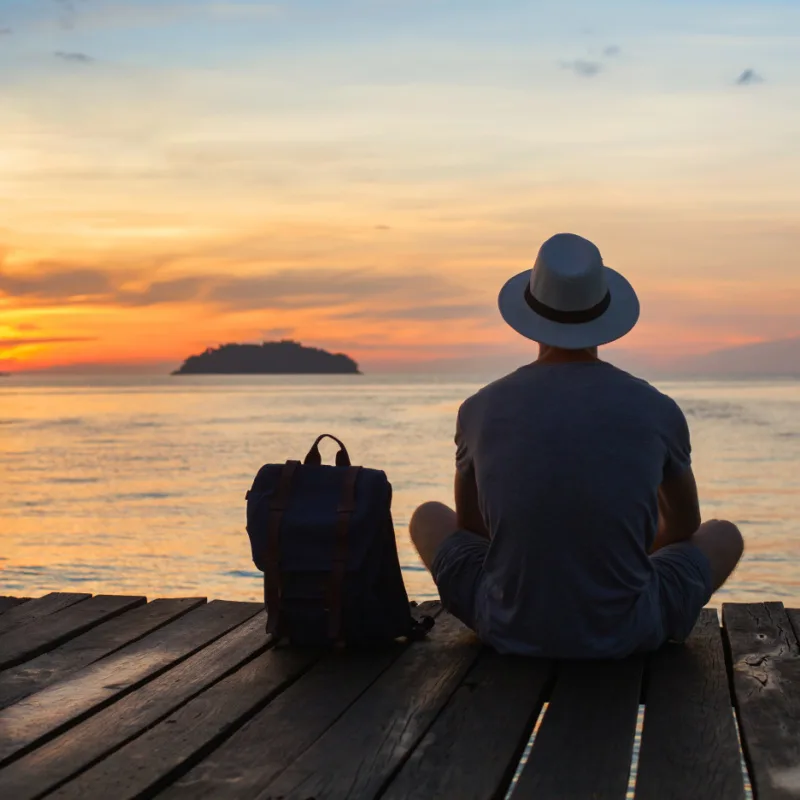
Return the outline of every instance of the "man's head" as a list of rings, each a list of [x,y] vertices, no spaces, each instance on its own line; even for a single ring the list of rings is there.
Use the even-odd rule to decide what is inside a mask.
[[[520,334],[545,346],[567,351],[596,351],[597,346],[619,339],[632,329],[639,317],[639,303],[635,291],[623,276],[604,265],[599,249],[590,241],[574,234],[565,233],[553,236],[541,246],[533,269],[514,276],[503,286],[498,299],[500,311],[505,321]]]

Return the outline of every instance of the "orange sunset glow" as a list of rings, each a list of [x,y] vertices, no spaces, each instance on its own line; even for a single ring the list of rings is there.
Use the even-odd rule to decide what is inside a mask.
[[[526,354],[531,347],[500,322],[496,294],[506,277],[530,266],[541,241],[557,231],[573,231],[597,241],[607,263],[627,275],[642,298],[642,322],[619,347],[644,362],[661,363],[718,348],[799,337],[800,142],[800,13],[795,5],[735,4],[723,15],[704,3],[595,6],[576,2],[561,11],[513,2],[489,14],[482,4],[461,4],[456,25],[454,4],[358,4],[327,10],[313,4],[86,2],[10,2],[0,10],[0,196],[0,370],[15,371],[100,365],[160,369],[219,342],[288,338],[347,353],[371,370],[453,365]]]

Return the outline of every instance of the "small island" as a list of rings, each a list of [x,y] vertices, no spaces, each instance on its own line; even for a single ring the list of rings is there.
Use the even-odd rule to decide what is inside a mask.
[[[360,374],[357,363],[345,354],[333,354],[321,349],[306,347],[294,341],[284,340],[276,342],[265,342],[261,344],[225,344],[215,348],[208,348],[202,353],[188,357],[180,367],[170,374],[175,375],[225,374],[232,375],[259,374]]]

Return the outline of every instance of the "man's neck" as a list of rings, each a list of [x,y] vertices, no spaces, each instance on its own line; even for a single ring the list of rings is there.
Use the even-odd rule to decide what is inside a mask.
[[[599,361],[597,347],[577,350],[568,350],[541,344],[539,346],[539,353],[536,363],[550,364],[567,363],[595,362]]]

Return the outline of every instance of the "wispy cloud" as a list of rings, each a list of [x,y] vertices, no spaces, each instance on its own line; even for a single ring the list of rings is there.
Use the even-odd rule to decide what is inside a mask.
[[[8,297],[45,306],[76,305],[106,305],[131,308],[168,304],[197,304],[214,306],[223,311],[298,309],[313,307],[363,315],[365,306],[370,315],[381,314],[393,315],[396,308],[398,318],[436,319],[453,311],[424,310],[430,307],[440,308],[465,301],[464,294],[444,278],[420,272],[380,273],[365,269],[340,270],[284,269],[261,275],[202,274],[148,281],[146,274],[129,271],[110,272],[101,268],[66,268],[55,265],[37,265],[36,271],[23,275],[0,274],[0,291]],[[420,288],[424,285],[424,300],[420,300]],[[459,313],[468,309],[462,304]]]
[[[210,0],[164,0],[145,2],[141,0],[106,0],[102,2],[84,2],[80,0],[50,0],[57,24],[66,31],[79,28],[83,31],[111,28],[122,30],[131,28],[156,27],[175,24],[185,20],[198,22],[209,21],[223,24],[249,23],[256,24],[285,16],[285,10],[282,5],[263,2],[230,2]]]
[[[97,341],[96,337],[44,337],[40,338],[0,338],[0,349],[6,349],[23,346],[66,343]]]
[[[12,34],[13,32],[11,28],[9,27],[0,27],[0,36],[8,36]]]
[[[335,315],[337,319],[360,319],[389,316],[393,319],[416,321],[446,321],[470,319],[487,316],[492,310],[493,306],[489,304],[465,303],[457,303],[453,304],[440,302],[431,305],[425,304],[392,308],[387,314],[384,310],[377,311],[367,308]]]
[[[57,10],[57,16],[59,24],[62,28],[68,29],[72,29],[75,25],[77,13],[75,3],[71,0],[53,0]]]
[[[601,60],[596,60],[588,58],[575,58],[577,59],[561,61],[560,65],[562,69],[570,71],[581,77],[587,78],[591,78],[596,76],[604,70],[606,66]],[[621,48],[617,45],[612,44],[604,47],[600,52],[603,59],[613,59],[621,53]]]
[[[38,264],[36,274],[26,275],[11,275],[0,272],[0,292],[12,297],[26,297],[41,300],[57,300],[68,301],[105,295],[113,290],[109,273],[96,269],[76,268],[64,268],[58,265]]]
[[[560,62],[563,69],[569,70],[582,77],[594,77],[602,71],[603,65],[598,62],[581,59],[577,59],[570,61]]]
[[[279,16],[282,12],[281,6],[277,4],[258,2],[260,3],[234,2],[229,0],[225,2],[211,2],[204,5],[193,3],[198,8],[216,16],[234,19],[254,20],[264,18],[273,18]]]
[[[736,80],[736,85],[750,85],[764,82],[764,78],[753,69],[749,68],[742,72]]]
[[[83,53],[77,52],[56,51],[54,55],[58,58],[65,61],[79,63],[92,63],[95,59]]]
[[[450,287],[445,280],[434,276],[410,273],[399,274],[377,273],[365,270],[330,271],[322,272],[312,269],[279,270],[264,276],[216,277],[202,280],[197,286],[197,299],[233,310],[267,309],[346,306],[366,302],[379,304],[384,309],[390,303],[405,302],[419,296],[421,286],[425,286],[425,305],[447,295]],[[160,285],[154,284],[153,289],[158,290]]]
[[[295,330],[294,328],[286,327],[279,327],[267,329],[261,332],[261,336],[265,339],[279,339],[286,338],[293,335]]]

